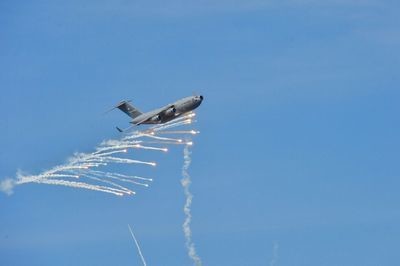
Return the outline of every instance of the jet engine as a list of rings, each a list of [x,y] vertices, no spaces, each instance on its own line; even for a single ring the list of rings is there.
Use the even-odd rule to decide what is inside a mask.
[[[165,116],[169,116],[167,117],[175,115],[176,112],[176,108],[174,107],[172,107],[170,108],[165,111]]]
[[[160,121],[161,120],[161,116],[159,115],[155,115],[157,116],[154,116],[150,119],[153,121]]]

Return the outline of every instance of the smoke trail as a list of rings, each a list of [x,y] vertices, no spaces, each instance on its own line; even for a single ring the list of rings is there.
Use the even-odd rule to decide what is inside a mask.
[[[126,158],[122,158],[107,156],[109,157],[103,157],[103,160],[107,162],[121,163],[124,164],[144,164],[154,166],[157,164],[154,162],[150,162],[135,160],[130,159]]]
[[[190,134],[195,135],[201,133],[198,131],[192,130],[188,131],[190,130],[177,130],[173,131],[159,131],[158,134]]]
[[[87,176],[91,176],[91,177],[95,176],[100,177],[107,178],[120,181],[134,184],[142,186],[148,187],[149,185],[145,183],[136,181],[134,180],[141,180],[152,181],[152,179],[143,178],[134,176],[126,176],[127,178],[120,177],[125,175],[118,176],[117,174],[115,174],[106,172],[94,171],[92,170],[88,172],[91,175],[85,174],[82,175]],[[113,183],[115,182],[110,182]]]
[[[92,173],[96,175],[103,176],[111,176],[120,177],[128,179],[136,179],[146,181],[153,181],[153,179],[149,178],[147,178],[139,176],[131,176],[117,173],[113,173],[100,171],[90,170],[90,173]]]
[[[163,130],[174,127],[182,125],[190,124],[194,121],[191,119],[194,115],[194,113],[193,113],[173,120],[169,122],[162,124],[158,126],[153,127],[149,132],[153,132],[153,133],[158,131]]]
[[[125,191],[128,194],[133,193],[131,194],[135,194],[134,192],[130,190],[125,187],[114,182],[110,181],[106,179],[103,179],[89,175],[90,174],[81,174],[84,176],[89,179],[97,181],[100,183],[104,183],[107,184],[112,187],[115,187],[121,190],[121,191]]]
[[[142,254],[139,244],[129,224],[128,223],[128,227],[134,241],[138,250],[140,256],[142,261],[143,265],[146,266],[146,263],[143,255]]]
[[[13,187],[15,186],[15,182],[14,180],[10,178],[6,178],[0,182],[0,191],[2,191],[8,195],[11,195],[13,192]]]
[[[275,266],[278,260],[278,255],[279,245],[278,243],[274,243],[273,246],[273,251],[272,258],[270,262],[270,266]]]
[[[155,139],[160,140],[178,142],[182,142],[182,140],[180,139],[172,138],[162,137],[156,136],[152,134],[143,134],[143,136],[147,136],[146,137]]]
[[[146,178],[135,176],[131,176],[113,172],[114,173],[107,172],[107,166],[111,164],[139,164],[151,166],[156,166],[156,162],[127,158],[128,154],[128,150],[135,149],[159,151],[164,152],[168,151],[167,145],[174,145],[178,144],[191,145],[191,142],[183,142],[182,139],[157,136],[158,132],[168,128],[173,128],[193,123],[194,113],[190,113],[163,124],[159,124],[142,131],[132,131],[118,139],[112,139],[104,141],[95,147],[95,151],[90,153],[76,153],[63,164],[55,166],[40,173],[35,175],[26,174],[19,171],[17,173],[15,179],[7,178],[0,181],[0,191],[11,195],[15,186],[24,184],[33,183],[55,185],[92,190],[109,193],[120,196],[135,194],[135,192],[124,185],[127,183],[137,185],[144,187],[148,187],[147,183],[138,181],[146,181],[151,182],[152,178]],[[193,134],[194,130],[178,130],[177,132],[184,134]],[[159,144],[155,146],[149,146],[141,145],[144,143]],[[100,183],[103,185],[97,185],[92,183]],[[97,171],[92,169],[97,167]],[[81,182],[76,181],[79,178]]]
[[[128,192],[124,190],[121,190],[113,188],[96,185],[87,184],[87,183],[78,182],[62,180],[55,180],[43,179],[41,180],[32,181],[32,182],[46,184],[55,185],[59,185],[77,188],[83,188],[91,190],[104,192],[113,194],[118,196],[122,196],[126,193],[127,194],[131,194],[131,193],[135,194],[135,192]]]
[[[185,220],[182,226],[186,241],[185,244],[188,251],[188,255],[193,261],[196,266],[201,266],[202,264],[200,257],[197,255],[194,244],[192,241],[192,235],[190,225],[192,216],[191,215],[191,207],[193,195],[191,193],[189,189],[191,182],[191,178],[188,173],[188,169],[190,165],[191,161],[190,157],[191,153],[189,150],[190,145],[186,145],[184,149],[184,164],[182,168],[182,174],[183,178],[181,180],[182,187],[183,187],[186,200],[184,207]]]

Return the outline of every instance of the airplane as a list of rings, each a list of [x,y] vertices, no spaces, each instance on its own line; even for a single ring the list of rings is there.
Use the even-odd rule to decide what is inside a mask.
[[[143,113],[129,103],[132,101],[122,101],[110,110],[117,108],[132,118],[131,124],[138,126],[144,124],[162,124],[170,121],[176,118],[197,108],[202,102],[204,98],[201,94],[197,96],[191,96],[183,98],[165,106],[145,113]],[[116,127],[119,132],[125,131],[117,127]]]

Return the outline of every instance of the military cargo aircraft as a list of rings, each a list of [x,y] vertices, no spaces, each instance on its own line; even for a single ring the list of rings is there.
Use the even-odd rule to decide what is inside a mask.
[[[160,124],[168,122],[176,118],[197,108],[202,102],[204,98],[201,94],[197,96],[191,96],[183,98],[165,106],[148,112],[143,113],[138,109],[130,104],[131,101],[122,101],[116,105],[113,109],[117,108],[132,118],[131,124],[135,125],[148,124]],[[117,127],[118,131],[122,132],[124,131]]]

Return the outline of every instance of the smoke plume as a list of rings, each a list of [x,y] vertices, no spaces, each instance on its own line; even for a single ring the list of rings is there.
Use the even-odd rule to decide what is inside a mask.
[[[171,129],[176,127],[191,124],[193,121],[194,113],[188,113],[169,122],[153,126],[146,130],[140,131],[133,131],[127,132],[118,139],[113,139],[104,141],[96,147],[94,152],[90,153],[75,153],[66,163],[59,165],[35,175],[31,175],[18,171],[15,179],[8,178],[0,181],[0,190],[9,195],[12,194],[14,187],[19,185],[32,183],[63,186],[90,190],[108,193],[119,196],[136,194],[136,192],[126,185],[132,184],[147,188],[153,179],[134,175],[126,175],[122,173],[106,171],[109,164],[139,164],[152,167],[156,166],[156,162],[127,158],[127,154],[132,150],[149,150],[161,152],[168,152],[167,145],[191,145],[193,142],[185,142],[181,138],[163,137],[157,135],[162,134],[186,135],[190,134],[193,135],[199,132],[192,130],[167,132],[166,129]]]
[[[182,169],[182,174],[183,178],[181,179],[181,183],[183,187],[186,199],[184,207],[185,220],[182,226],[186,241],[185,244],[188,251],[188,255],[193,261],[196,266],[201,266],[202,264],[200,257],[197,255],[196,251],[195,246],[192,240],[192,235],[190,225],[192,216],[191,213],[191,207],[193,196],[189,189],[191,182],[191,178],[188,173],[188,169],[190,165],[191,161],[190,157],[191,153],[189,149],[189,145],[186,145],[184,149],[184,163]]]
[[[14,180],[10,178],[6,178],[0,182],[0,191],[1,191],[7,194],[7,195],[11,195],[13,192],[13,188],[15,184],[15,182]]]
[[[277,265],[278,257],[279,245],[278,243],[274,243],[273,247],[273,251],[272,258],[270,262],[270,266],[275,266]]]

